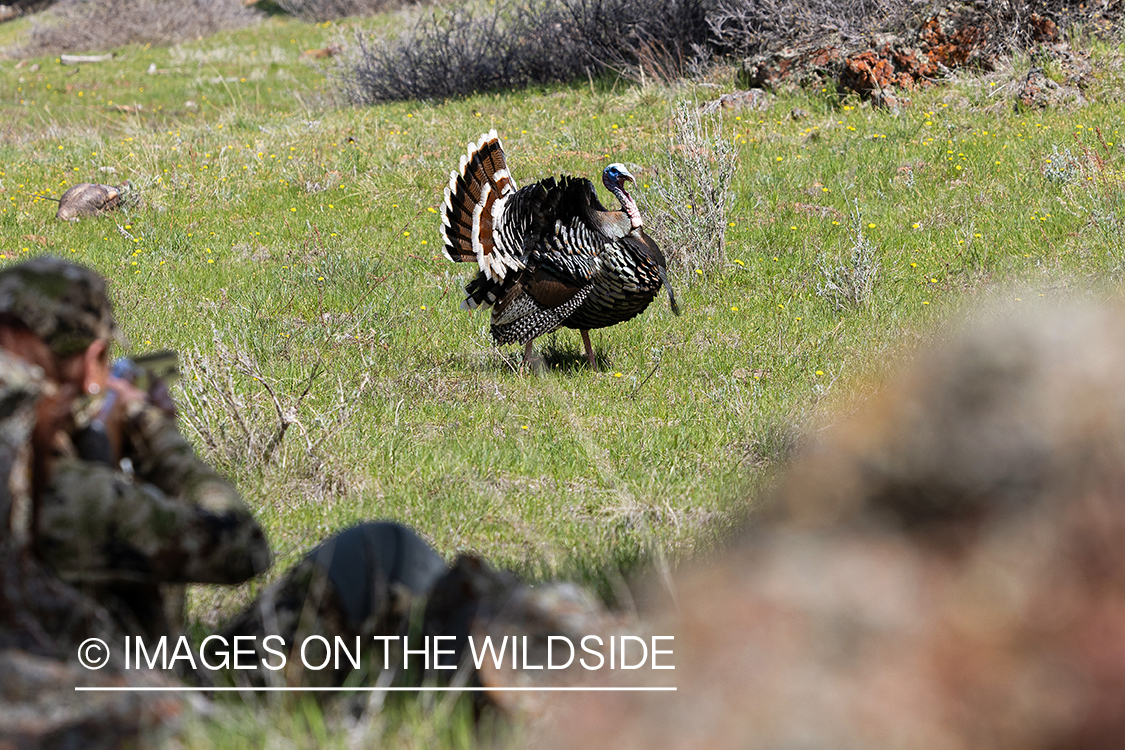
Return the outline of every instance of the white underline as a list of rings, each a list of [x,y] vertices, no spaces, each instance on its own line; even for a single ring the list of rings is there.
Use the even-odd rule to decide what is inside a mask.
[[[76,686],[74,691],[85,692],[585,692],[612,692],[677,691],[677,687],[478,687],[440,687],[430,686],[408,687],[290,687],[286,686],[270,687],[192,687],[154,686],[144,687],[110,686],[104,687]]]

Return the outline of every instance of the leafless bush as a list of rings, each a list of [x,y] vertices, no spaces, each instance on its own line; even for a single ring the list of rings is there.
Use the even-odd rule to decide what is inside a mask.
[[[902,29],[908,17],[930,5],[919,0],[718,0],[717,6],[708,16],[713,43],[723,51],[744,55],[834,35],[844,40],[857,39],[873,31],[889,31]]]
[[[357,35],[350,55],[346,55],[336,69],[336,78],[352,102],[366,104],[389,100],[442,98],[498,88],[567,81],[609,68],[620,72],[669,70],[678,76],[695,55],[695,48],[706,44],[706,0],[529,0],[501,0],[490,6],[433,13],[419,20],[410,31],[397,37]]]
[[[406,5],[416,4],[419,0],[276,0],[278,6],[286,13],[308,21],[320,22],[354,16],[366,16],[398,9]]]
[[[725,238],[728,210],[733,197],[731,187],[737,163],[737,155],[732,145],[723,139],[720,116],[703,114],[691,102],[680,102],[674,109],[672,126],[673,136],[649,189],[642,193],[641,200],[651,220],[652,233],[665,252],[671,267],[680,270],[709,272],[718,268],[725,262]]]
[[[169,44],[251,25],[262,17],[259,13],[244,6],[241,0],[63,0],[53,6],[42,21],[37,21],[31,30],[29,42],[19,50],[19,54],[28,55],[52,52],[103,50],[133,43]]]
[[[717,0],[707,17],[713,46],[722,53],[746,56],[807,43],[824,43],[829,40],[844,45],[864,41],[875,33],[902,33],[917,27],[920,21],[941,11],[956,21],[955,25],[979,28],[987,34],[988,39],[981,39],[990,55],[1013,49],[1027,49],[1042,39],[1042,19],[1049,19],[1063,29],[1080,20],[1116,19],[1122,16],[1121,3],[1088,3],[1078,0],[983,0],[962,4],[936,4],[923,0]]]
[[[868,305],[874,290],[874,286],[880,267],[877,247],[864,236],[860,216],[856,213],[853,231],[854,240],[849,259],[833,266],[826,258],[820,258],[819,269],[824,279],[823,283],[818,283],[817,294],[827,300],[839,311],[849,308],[859,308]]]
[[[595,63],[638,80],[653,78],[669,81],[681,78],[701,61],[709,58],[707,15],[711,5],[709,0],[562,0],[565,12],[572,20],[575,35]]]
[[[368,388],[367,376],[356,386],[337,381],[330,405],[317,410],[310,395],[326,374],[323,362],[318,362],[301,378],[283,378],[272,375],[244,341],[215,333],[215,355],[196,350],[188,353],[183,362],[181,417],[189,435],[194,436],[202,455],[220,471],[236,478],[262,474],[265,470],[281,466],[280,471],[291,479],[315,483],[316,494],[342,494],[347,488],[326,443],[353,417],[359,394]],[[300,437],[289,438],[288,449],[284,443],[292,432]]]

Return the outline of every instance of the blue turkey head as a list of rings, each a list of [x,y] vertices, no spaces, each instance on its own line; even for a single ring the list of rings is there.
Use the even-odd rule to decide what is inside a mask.
[[[606,167],[603,173],[603,184],[612,192],[616,194],[618,190],[623,190],[625,181],[635,182],[635,178],[623,164],[619,163],[612,163]]]

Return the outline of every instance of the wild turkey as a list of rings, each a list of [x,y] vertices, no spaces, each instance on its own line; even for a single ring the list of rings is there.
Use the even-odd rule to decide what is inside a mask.
[[[107,185],[88,183],[81,183],[73,186],[66,191],[58,201],[59,207],[56,213],[56,218],[63,220],[75,221],[81,216],[94,216],[106,211],[113,210],[120,205],[122,198],[122,190],[128,187],[130,183],[126,183],[119,188]]]
[[[663,285],[667,290],[673,313],[680,312],[667,277],[665,257],[644,230],[637,204],[624,188],[625,181],[636,181],[623,164],[611,164],[604,169],[601,181],[621,202],[621,210],[609,211],[600,203],[593,184],[588,179],[566,176],[549,178],[517,190],[495,129],[468,146],[445,191],[442,233],[446,258],[456,262],[477,262],[480,271],[466,287],[462,310],[492,306],[491,333],[496,345],[518,342],[525,346],[524,362],[533,362],[533,339],[562,327],[579,329],[591,368],[597,366],[588,331],[627,321],[644,311]]]

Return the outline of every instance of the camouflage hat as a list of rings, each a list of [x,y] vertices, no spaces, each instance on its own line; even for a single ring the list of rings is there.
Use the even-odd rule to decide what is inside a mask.
[[[107,292],[105,279],[95,271],[52,256],[44,256],[0,269],[0,315],[7,315],[20,321],[45,342],[56,355],[65,357],[81,352],[96,340],[112,338],[123,344],[124,339],[116,325]]]

